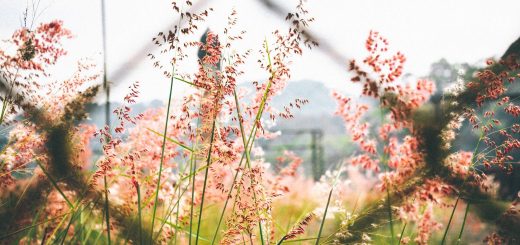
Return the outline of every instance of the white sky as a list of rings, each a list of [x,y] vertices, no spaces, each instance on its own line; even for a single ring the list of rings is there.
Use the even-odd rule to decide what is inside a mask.
[[[370,30],[380,31],[390,42],[391,48],[402,51],[407,57],[404,71],[419,76],[426,75],[432,62],[445,58],[452,62],[464,62],[475,63],[485,58],[501,55],[520,34],[520,1],[435,0],[431,1],[405,0],[384,1],[370,0],[356,1],[308,0],[307,5],[311,15],[317,19],[309,28],[331,44],[347,58],[364,57],[364,42]],[[130,59],[157,34],[178,18],[170,7],[170,1],[107,0],[107,27],[109,80],[114,71],[127,66]],[[72,30],[76,38],[68,42],[70,56],[61,63],[60,75],[72,74],[71,65],[81,57],[98,57],[102,49],[101,40],[101,0],[41,0],[40,9],[46,8],[37,22],[62,19],[67,27]],[[284,22],[275,15],[269,12],[255,0],[209,0],[209,4],[215,9],[215,14],[208,22],[214,31],[220,29],[227,20],[226,16],[234,6],[239,14],[239,27],[248,31],[246,38],[237,48],[259,50],[262,42],[275,28],[286,29]],[[316,49],[295,60],[292,66],[293,80],[310,79],[324,82],[328,87],[343,90],[347,89],[347,72]],[[137,61],[137,67],[128,71],[128,75],[113,90],[112,100],[120,101],[126,92],[126,87],[134,80],[142,83],[143,100],[166,99],[168,82],[151,64],[147,58],[143,57]],[[26,0],[0,0],[0,39],[7,39],[15,29],[21,26],[20,18],[27,4]],[[254,68],[255,60],[247,68],[248,74],[242,78],[246,81],[265,78],[266,74]],[[296,1],[278,0],[287,9],[291,9]],[[197,67],[189,65],[181,68],[189,72]],[[176,91],[184,91],[180,84]],[[207,29],[201,26],[201,31]]]

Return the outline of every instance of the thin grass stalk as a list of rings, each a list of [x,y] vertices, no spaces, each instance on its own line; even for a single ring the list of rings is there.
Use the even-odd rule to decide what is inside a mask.
[[[107,231],[107,237],[108,243],[109,245],[111,244],[110,231],[110,225],[109,210],[109,206],[108,189],[106,175],[105,173],[104,178],[104,185],[105,203],[105,208],[104,206],[105,212],[105,219],[107,227],[106,229]]]
[[[238,98],[236,94],[236,90],[234,90],[234,94],[237,110],[238,118],[241,132],[242,140],[245,148],[246,163],[248,168],[251,169],[250,150],[247,149],[249,141],[254,137],[253,131],[255,131],[256,126],[260,119],[263,113],[263,110],[265,106],[265,101],[267,100],[267,96],[272,83],[272,79],[270,79],[262,100],[259,110],[255,119],[255,122],[251,131],[248,142],[246,142],[243,125],[241,121],[241,116],[239,107]],[[264,244],[263,232],[262,227],[261,221],[259,221],[259,228],[261,243]],[[256,193],[254,191],[253,194],[255,205],[257,202]],[[269,51],[267,47],[267,41],[266,43],[266,50],[269,56]],[[269,58],[269,64],[270,62],[270,56]]]
[[[406,222],[405,222],[401,231],[400,236],[398,241],[398,245],[400,245],[403,237],[404,235],[404,233],[408,223]],[[415,197],[412,201],[412,202],[415,201]]]
[[[77,199],[75,207],[68,224],[66,228],[58,235],[59,237],[62,233],[63,234],[63,238],[60,244],[64,244],[65,240],[66,240],[66,236],[72,224],[77,218],[78,216],[77,217],[78,213],[80,216],[81,214],[85,209],[87,207],[85,207],[81,209],[79,207],[80,202],[81,204],[81,200],[84,198]],[[78,210],[82,210],[78,212]]]
[[[84,210],[86,208],[82,208],[80,212],[79,213],[77,208],[73,213],[72,213],[66,228],[60,232],[55,240],[56,241],[61,239],[58,239],[62,237],[60,244],[62,244],[63,245],[67,237],[67,234],[69,230],[71,225],[79,216]]]
[[[98,242],[101,237],[102,233],[100,233],[102,232],[98,233],[97,237],[95,238],[93,244],[100,244]]]
[[[290,240],[285,240],[284,243],[293,243],[297,242],[310,241],[318,239],[320,237],[314,237],[310,238],[305,238]]]
[[[38,222],[23,228],[17,230],[7,234],[0,236],[0,240],[3,240],[17,234],[22,232],[28,229],[30,229],[49,222],[63,217],[71,213],[70,212],[50,218],[44,221]]]
[[[441,245],[445,244],[448,231],[452,221],[453,216],[459,200],[461,196],[461,194],[459,191],[456,202],[454,206],[449,220],[441,242]],[[472,159],[471,160],[471,164],[469,168],[472,169],[474,164],[475,164],[475,156],[477,152],[481,142],[483,139],[485,135],[484,136],[484,131],[481,131],[481,133],[476,145],[473,151]],[[486,121],[486,125],[492,119],[490,118]],[[465,179],[462,185],[466,184],[466,179]],[[496,110],[495,109],[495,106],[493,106],[492,111]],[[463,228],[464,227],[464,223],[462,227]]]
[[[102,15],[101,13],[102,23],[102,28],[103,50],[103,86],[105,90],[106,94],[105,115],[105,124],[110,128],[110,87],[107,78],[107,54],[106,49],[107,51],[106,44],[106,25],[105,20],[106,16],[105,7],[105,2],[106,1],[102,0],[101,5]],[[107,226],[107,234],[108,244],[111,245],[110,230],[110,222],[109,207],[108,188],[106,176],[106,172],[103,179],[104,183],[105,201],[105,219]]]
[[[174,82],[173,74],[175,74],[175,70],[173,67],[172,76],[170,83],[169,94],[167,108],[165,125],[163,133],[163,140],[161,148],[161,156],[158,175],[157,185],[155,193],[155,199],[153,209],[151,225],[151,239],[153,239],[153,233],[154,227],[157,208],[158,203],[158,199],[160,186],[163,167],[165,150],[166,143],[166,139],[168,127],[170,110],[172,99],[173,84]]]
[[[53,230],[47,241],[46,239],[45,245],[46,245],[50,244],[52,239],[49,239],[54,236],[58,230],[63,224],[65,221],[67,217],[68,216],[63,216],[63,217],[56,227]],[[56,237],[53,243],[54,244],[55,244],[59,237]],[[73,213],[69,212],[68,215]]]
[[[454,215],[456,207],[457,207],[460,198],[460,194],[457,198],[451,213],[447,226],[444,233],[443,238],[441,242],[441,245],[445,244],[446,239],[447,235],[448,232]]]
[[[398,245],[400,245],[404,234],[405,230],[407,226],[407,225],[406,221],[404,224],[401,232],[400,235],[398,242]]]
[[[237,170],[235,174],[231,185],[223,207],[222,210],[214,235],[212,239],[211,244],[214,244],[215,240],[224,217],[225,211],[229,202],[229,200],[238,176],[240,167],[241,167],[250,142],[251,138],[250,136],[246,143],[245,138],[241,115],[239,105],[238,99],[235,88],[233,91],[236,105],[237,115],[241,133],[244,146],[244,153],[243,153]],[[252,127],[255,127],[256,123],[255,125]]]
[[[192,241],[193,231],[192,232],[193,226],[194,205],[195,195],[195,187],[196,175],[197,159],[196,154],[192,154],[191,156],[190,163],[190,169],[189,185],[190,183],[192,188],[191,192],[191,196],[190,215],[190,224],[188,240],[189,238],[189,244],[191,245]],[[191,147],[195,150],[198,144],[198,131],[197,129],[196,133],[197,137],[195,137],[195,144]],[[197,125],[201,125],[200,124],[200,117],[197,121]],[[190,178],[193,177],[193,179]]]
[[[391,235],[391,239],[390,243],[393,244],[394,244],[395,237],[393,225],[392,211],[391,208],[390,191],[389,192],[390,186],[390,184],[387,189],[386,187],[387,197],[387,203],[389,219],[389,227]]]
[[[72,237],[68,244],[73,244],[75,243],[73,239],[77,236],[79,236],[81,240],[81,244],[85,244],[84,239],[88,239],[89,235],[90,234],[92,230],[90,228],[87,233],[81,229],[79,229],[77,233]],[[89,208],[86,206],[84,206],[81,212],[78,213],[79,217],[76,219],[79,219],[80,226],[82,225],[83,221],[86,217],[87,218],[93,213],[93,209],[90,209],[90,211],[84,219],[84,215],[84,211]],[[100,196],[93,202],[97,203],[102,196]],[[82,201],[82,197],[79,201],[78,199],[78,206],[81,201]]]
[[[29,188],[29,187],[31,184],[34,178],[36,178],[36,175],[33,175],[23,190],[15,206],[16,209],[19,205],[23,197]],[[2,167],[3,166],[0,166],[0,170]]]
[[[139,183],[136,183],[137,199],[138,217],[139,228],[139,232],[140,244],[143,244],[142,225],[142,218],[141,201],[141,196]]]
[[[80,219],[83,212],[87,207],[86,206],[82,208],[80,212],[78,213],[79,208],[79,205],[83,200],[85,196],[86,190],[81,193],[80,198],[77,199],[73,209],[71,217],[67,226],[58,236],[62,235],[60,234],[65,234],[63,235],[63,239],[60,244],[64,244],[64,243],[66,239],[66,235],[71,226],[73,221],[75,221],[78,217],[75,216],[78,214],[79,214],[79,217]],[[89,179],[90,182],[90,178],[93,176],[90,176]],[[96,199],[96,203],[98,200],[100,199]]]
[[[176,229],[185,231],[187,230],[183,230],[182,227],[178,226],[177,226],[174,224],[165,220],[162,220],[166,222],[164,223]],[[208,242],[209,244],[210,240],[205,238],[201,236],[199,236],[200,240],[203,241]],[[196,237],[198,237],[194,234],[191,236]],[[163,219],[159,218],[157,219],[161,220]]]
[[[0,117],[0,124],[2,124],[4,120],[5,112],[6,109],[8,105],[7,96],[4,99],[3,104],[1,105],[3,105]]]
[[[203,185],[202,195],[201,199],[201,203],[199,211],[199,216],[198,220],[196,237],[195,244],[197,245],[198,243],[202,218],[203,207],[205,198],[205,194],[207,183],[208,176],[209,172],[209,168],[211,161],[212,146],[213,146],[215,128],[216,124],[216,113],[213,119],[210,141],[206,163],[206,168],[204,180]]]
[[[181,194],[181,190],[180,187],[182,183],[181,176],[181,172],[185,172],[188,165],[186,163],[181,171],[179,168],[179,180],[177,185],[176,186],[178,193],[177,195],[178,197],[176,205],[177,206],[177,210],[175,218],[175,225],[178,226],[179,215],[180,207],[179,203],[182,197],[189,186],[189,183],[183,192]],[[167,214],[159,232],[159,235],[167,219],[171,216],[171,212],[175,209],[175,205]],[[176,228],[174,238],[174,244],[177,245],[178,231]],[[190,161],[193,154],[193,150],[190,155]],[[171,240],[167,243],[171,245]]]
[[[258,113],[257,114],[255,120],[254,125],[257,125],[259,122],[263,113],[265,106],[272,82],[274,78],[274,72],[272,69],[272,63],[269,49],[267,40],[264,41],[265,45],[265,50],[267,55],[269,71],[270,71],[271,75],[268,81],[268,83],[261,102]],[[263,235],[262,224],[260,220],[259,221],[259,230],[260,234],[261,244],[264,245],[264,240]],[[251,168],[250,163],[249,152],[246,151],[246,164],[247,162],[249,168]],[[256,202],[256,195],[253,191],[254,196],[255,204]],[[254,131],[253,129],[251,133]]]
[[[464,230],[465,224],[467,220],[467,216],[470,208],[470,203],[468,202],[466,207],[465,214],[463,220],[463,221],[460,232],[458,236],[458,238],[456,244],[458,245],[460,243],[462,235]]]
[[[330,203],[331,197],[332,197],[333,189],[332,187],[331,189],[328,196],[327,202],[324,213],[323,218],[321,222],[320,227],[315,244],[318,245],[320,240],[324,225],[326,218],[326,217]]]
[[[395,238],[394,230],[393,225],[393,217],[391,205],[390,194],[389,188],[390,190],[390,185],[388,182],[388,187],[386,188],[387,200],[387,207],[389,223],[389,228],[391,236],[390,244],[394,244]],[[384,111],[382,107],[379,111],[380,120],[381,126],[384,122]],[[383,153],[381,157],[381,161],[383,164],[387,163],[388,154],[383,151]],[[381,107],[384,103],[382,99],[381,99],[379,101]],[[385,140],[385,145],[387,145],[389,140]],[[387,166],[389,170],[390,170],[389,166]]]
[[[9,91],[4,98],[3,105],[0,117],[0,125],[4,122],[5,112],[9,103],[8,100],[8,99],[11,95],[13,87],[12,85],[9,90]],[[20,67],[18,67],[17,66],[16,71],[14,78],[14,82],[16,82],[16,77],[18,76]]]
[[[81,229],[80,231],[81,231],[80,235],[83,237],[80,237],[81,241],[81,244],[86,244],[86,242],[90,237],[92,233],[93,229],[92,231],[91,227],[88,227],[87,231],[85,232],[84,233]],[[86,220],[90,220],[89,219],[94,212],[94,209],[91,208],[89,213],[88,213],[84,215],[80,216],[80,219]],[[73,242],[70,242],[70,244],[73,244]],[[97,200],[96,201],[97,203]]]
[[[212,245],[215,243],[217,234],[218,234],[223,218],[231,197],[231,195],[240,171],[238,169],[235,173],[234,178],[231,185],[223,208],[214,235],[211,243]],[[241,159],[239,163],[239,169],[242,165],[243,161],[245,158],[245,153],[243,153]],[[251,149],[253,142],[254,144],[254,139],[253,137],[251,144],[249,144],[249,150]],[[235,207],[236,202],[236,198],[233,204],[233,212]],[[238,189],[238,193],[240,193],[240,189]]]
[[[183,144],[176,140],[166,136],[166,139],[167,140],[174,143],[183,148],[191,152],[193,152],[193,149]],[[147,130],[148,130],[155,134],[159,136],[164,137],[165,135],[162,134],[150,128],[147,128]]]
[[[179,77],[175,77],[173,78],[179,81],[181,81],[192,86],[197,87],[198,87],[197,85],[192,82],[190,82],[186,80]]]
[[[64,244],[66,240],[66,235],[68,232],[69,228],[73,221],[77,220],[75,219],[80,219],[80,224],[82,220],[82,216],[84,212],[87,208],[85,205],[79,212],[75,211],[72,214],[71,219],[66,229],[62,232],[64,235],[63,239],[60,244]],[[81,239],[82,233],[82,229],[79,229],[78,233]],[[68,244],[73,244],[72,239],[70,240]],[[78,205],[80,202],[82,201],[78,201]],[[91,212],[92,214],[92,209]]]
[[[55,189],[57,190],[67,203],[69,207],[69,208],[73,208],[74,206],[62,191],[57,184],[57,183],[50,175],[45,169],[39,161],[35,161],[42,170],[46,176],[52,184]]]
[[[190,175],[193,175],[193,179],[190,178],[191,183],[192,187],[191,196],[190,215],[190,219],[189,238],[189,244],[191,245],[192,239],[193,220],[194,208],[195,190],[195,186],[196,174],[195,176],[196,168],[196,158],[194,155],[196,154],[193,154],[192,160],[190,162]]]
[[[179,214],[180,210],[180,205],[177,205],[177,210],[175,218],[175,223],[178,227]],[[174,245],[178,244],[177,243],[178,235],[178,231],[176,228],[175,232],[175,236]],[[182,196],[181,193],[180,189],[179,187],[178,194],[178,202],[179,202]]]
[[[235,103],[236,103],[238,119],[240,127],[243,142],[244,146],[244,153],[239,164],[240,167],[245,155],[246,157],[246,161],[248,168],[251,168],[250,161],[250,155],[248,149],[249,143],[253,137],[256,130],[256,126],[259,122],[263,113],[267,99],[270,88],[272,84],[274,73],[272,70],[272,64],[269,50],[267,40],[264,41],[268,60],[268,66],[270,70],[271,76],[268,81],[267,86],[260,103],[259,109],[255,117],[255,120],[247,141],[245,141],[245,137],[243,125],[241,121],[241,116],[239,108],[238,98],[236,94],[236,90],[234,90]],[[224,209],[221,214],[217,228],[212,241],[212,244],[214,244],[215,238],[222,221],[224,213],[228,203],[229,199],[229,194],[225,203]],[[263,233],[261,221],[259,221],[259,228],[261,243],[264,244]],[[238,170],[231,185],[233,187],[235,182],[238,175]],[[256,194],[254,194],[254,199],[256,204]],[[229,192],[231,193],[232,187]],[[235,206],[236,198],[234,204]]]
[[[163,228],[166,223],[167,219],[170,218],[171,214],[172,213],[174,209],[179,207],[180,199],[179,197],[173,206],[172,208],[168,207],[167,215],[166,215],[165,219],[160,219],[162,223],[157,235],[155,236],[154,241],[157,240]],[[189,184],[182,192],[181,194],[180,189],[176,189],[175,191],[179,190],[180,196],[183,196],[186,191],[188,190],[189,186]],[[172,204],[173,202],[173,197],[172,199]]]
[[[32,244],[35,239],[36,241],[37,231],[33,226],[26,234],[26,236],[29,236],[30,238],[29,242]],[[38,211],[31,224],[31,225],[35,225],[36,221],[39,219],[42,212],[44,208],[43,205]]]

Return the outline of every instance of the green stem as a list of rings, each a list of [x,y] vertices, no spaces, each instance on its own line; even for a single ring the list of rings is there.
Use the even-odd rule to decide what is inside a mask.
[[[175,219],[175,224],[178,226],[179,219],[180,205],[177,205],[177,209]],[[178,229],[176,229],[175,232],[174,245],[178,244],[177,243],[178,233]],[[182,189],[178,188],[178,200],[179,202],[182,196],[181,191],[181,190]],[[177,186],[180,186],[180,182],[179,185]]]
[[[138,217],[139,228],[139,232],[140,244],[142,245],[143,243],[142,226],[142,217],[141,202],[141,198],[140,187],[138,183],[136,183],[137,199]]]
[[[7,95],[3,102],[3,105],[0,117],[0,124],[2,124],[4,119],[5,112],[8,105],[7,99]]]
[[[444,233],[443,238],[441,242],[441,245],[445,244],[446,239],[453,217],[457,206],[460,198],[460,194],[457,198],[453,208],[447,225]]]
[[[74,206],[62,191],[57,184],[57,183],[50,175],[45,169],[39,161],[35,161],[42,170],[46,176],[52,184],[55,189],[57,190],[67,203],[70,209],[74,208]]]
[[[3,240],[17,234],[29,229],[36,227],[42,224],[44,224],[57,219],[61,218],[70,214],[70,212],[63,214],[37,223],[35,223],[31,225],[20,229],[7,234],[3,235],[0,236],[0,240]]]
[[[193,179],[190,178],[192,186],[191,196],[190,215],[190,219],[189,238],[189,244],[191,245],[192,237],[193,221],[194,209],[195,189],[196,173],[195,175],[196,169],[196,159],[195,154],[192,155],[192,159],[190,162],[190,175],[193,175]]]
[[[199,210],[199,216],[198,220],[196,238],[195,243],[196,245],[198,244],[200,229],[202,217],[203,207],[205,198],[205,194],[207,183],[208,176],[209,172],[209,168],[211,161],[211,157],[212,149],[214,138],[214,134],[216,123],[216,114],[214,119],[213,117],[212,131],[211,132],[210,141],[206,163],[206,167],[204,180],[202,193],[200,209]]]
[[[398,241],[398,245],[400,245],[405,231],[407,224],[408,223],[404,223],[402,230],[400,234],[399,240]]]
[[[222,223],[225,212],[231,196],[231,194],[235,185],[238,175],[240,171],[239,170],[242,166],[243,165],[243,161],[245,158],[245,153],[243,153],[237,170],[235,173],[234,178],[231,185],[223,208],[214,235],[211,244],[214,244],[216,240],[216,237],[218,233],[221,223]],[[249,146],[245,148],[250,150],[254,142],[254,138],[249,138],[248,143],[245,145]],[[249,140],[252,140],[250,144]],[[234,204],[235,206],[235,201]]]
[[[386,187],[387,195],[387,203],[389,219],[389,223],[391,235],[391,244],[394,244],[395,236],[393,226],[392,212],[391,207],[390,193],[389,188],[390,190],[390,186],[389,184],[387,189]]]
[[[467,203],[467,204],[464,217],[463,220],[462,226],[457,240],[457,243],[458,245],[461,240],[461,239],[465,225],[467,218],[468,213],[470,208],[470,203]]]
[[[170,83],[169,94],[167,108],[165,125],[163,133],[163,138],[161,150],[161,155],[158,176],[157,185],[155,193],[155,199],[153,209],[151,227],[151,239],[153,239],[153,234],[155,221],[158,202],[158,198],[159,194],[161,179],[163,167],[167,134],[169,120],[170,116],[169,117],[172,98],[173,87],[174,79],[174,70],[173,68],[172,77]]]
[[[184,193],[187,191],[190,185],[188,182],[188,185],[181,191],[181,186],[184,178],[180,178],[181,177],[181,173],[184,173],[187,168],[190,172],[191,170],[188,165],[185,165],[183,169],[179,171],[179,181],[178,182],[175,186],[174,192],[178,193],[177,197],[178,197],[176,202],[173,201],[174,197],[173,195],[171,199],[170,198],[170,203],[168,207],[166,212],[166,216],[162,219],[158,219],[162,221],[161,225],[154,239],[154,241],[156,241],[160,235],[162,231],[164,226],[171,215],[175,209],[176,207],[177,209],[176,220],[176,225],[178,221],[179,208],[179,204]],[[191,160],[194,154],[190,154],[190,162]],[[177,235],[177,229],[175,235],[176,237]],[[171,241],[170,239],[169,243],[169,245]],[[175,241],[177,240],[176,238]]]
[[[330,204],[331,196],[332,198],[333,189],[332,187],[329,193],[327,202],[324,213],[322,221],[320,225],[320,227],[315,244],[318,245],[320,240],[324,225],[326,219],[327,211],[328,213],[328,208]]]
[[[109,206],[108,191],[108,187],[107,182],[106,175],[104,175],[104,181],[105,207],[104,206],[105,212],[105,219],[107,227],[107,235],[108,243],[109,245],[111,244],[110,229],[110,225],[109,210]]]

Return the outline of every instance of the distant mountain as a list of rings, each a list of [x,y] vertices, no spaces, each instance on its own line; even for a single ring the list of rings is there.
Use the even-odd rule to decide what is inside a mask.
[[[303,106],[301,110],[294,110],[294,114],[297,115],[317,117],[332,115],[336,108],[336,103],[331,96],[331,91],[323,83],[316,81],[304,80],[302,81],[289,82],[287,86],[281,94],[273,98],[271,105],[277,108],[282,108],[297,99],[306,99],[310,102],[304,106]]]
[[[87,122],[91,123],[95,125],[99,128],[105,126],[105,104],[90,103],[86,105],[86,109],[89,115]],[[159,100],[153,100],[149,102],[145,102],[137,103],[131,106],[132,109],[131,114],[136,115],[143,112],[147,109],[152,108],[156,108],[162,106],[164,103]],[[111,125],[116,121],[116,117],[113,113],[114,109],[121,106],[123,104],[116,102],[111,102],[110,107]]]

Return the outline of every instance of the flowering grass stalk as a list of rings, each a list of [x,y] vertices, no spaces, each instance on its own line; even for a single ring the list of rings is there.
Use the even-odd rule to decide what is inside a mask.
[[[244,152],[239,163],[238,168],[234,175],[231,185],[219,217],[219,221],[218,222],[212,239],[211,244],[214,244],[222,222],[223,221],[225,212],[228,204],[239,173],[239,170],[242,166],[243,161],[244,157],[247,153],[245,152],[250,152],[252,146],[254,141],[251,136],[247,139],[247,143],[245,139],[245,134],[242,121],[242,117],[240,111],[240,107],[237,94],[234,88],[233,95],[235,100],[237,116],[243,143],[244,147]],[[257,127],[253,126],[253,130]],[[249,141],[253,140],[253,142]]]

